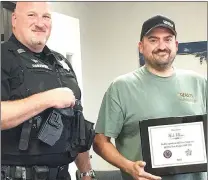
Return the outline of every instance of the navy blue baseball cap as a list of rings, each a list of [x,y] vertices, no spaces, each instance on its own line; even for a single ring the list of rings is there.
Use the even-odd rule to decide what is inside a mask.
[[[167,28],[172,31],[172,32],[176,37],[177,33],[175,27],[175,23],[171,20],[168,18],[164,16],[158,15],[155,16],[147,20],[143,23],[142,29],[140,37],[140,41],[142,41],[143,37],[146,35],[152,30],[157,27],[163,27]]]

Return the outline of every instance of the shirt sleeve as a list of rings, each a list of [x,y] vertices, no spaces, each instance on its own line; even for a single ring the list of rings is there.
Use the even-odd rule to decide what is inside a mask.
[[[4,68],[1,68],[1,100],[4,101],[8,100],[10,96],[10,89],[9,80],[9,76],[7,72],[6,72]]]
[[[95,132],[98,133],[103,134],[108,137],[111,137],[116,139],[120,133],[122,129],[124,120],[124,116],[122,108],[119,101],[118,91],[117,90],[115,84],[111,84],[111,85],[105,94],[103,98],[99,113],[98,118],[95,129]]]
[[[1,100],[4,101],[9,100],[11,89],[10,85],[10,81],[9,79],[11,78],[10,71],[11,73],[11,68],[12,68],[11,66],[12,62],[11,64],[12,59],[16,58],[10,53],[9,53],[7,49],[3,47],[1,50],[2,50],[1,59]]]

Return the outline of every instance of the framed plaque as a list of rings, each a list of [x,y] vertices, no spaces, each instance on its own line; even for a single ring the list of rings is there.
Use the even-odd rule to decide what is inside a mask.
[[[207,114],[203,115],[181,117],[173,117],[156,119],[152,119],[144,120],[140,122],[140,127],[141,141],[143,160],[146,162],[145,171],[155,175],[161,176],[177,174],[182,174],[196,172],[206,172],[207,170]]]

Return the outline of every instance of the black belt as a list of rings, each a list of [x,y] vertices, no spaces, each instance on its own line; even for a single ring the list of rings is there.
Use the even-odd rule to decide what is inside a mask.
[[[44,166],[34,166],[30,167],[16,166],[8,166],[2,165],[1,168],[1,174],[2,180],[21,180],[19,179],[26,180],[53,180],[62,179],[66,178],[70,176],[68,172],[68,165],[61,166],[53,168],[52,167]]]

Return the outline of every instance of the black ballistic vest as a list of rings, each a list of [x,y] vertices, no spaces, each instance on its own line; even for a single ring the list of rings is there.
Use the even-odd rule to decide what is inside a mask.
[[[1,131],[2,155],[2,164],[19,165],[33,165],[40,164],[54,166],[71,163],[74,160],[79,152],[84,152],[90,149],[95,133],[93,127],[93,123],[86,121],[82,113],[82,108],[80,104],[74,109],[74,116],[67,117],[61,114],[61,117],[63,125],[63,130],[59,139],[53,146],[51,146],[37,139],[37,135],[48,117],[53,110],[53,108],[48,109],[31,119],[32,125],[28,148],[23,151],[19,149],[19,145],[23,124],[11,129]],[[11,93],[10,100],[16,100],[25,98],[37,93],[60,87],[68,87],[74,92],[76,99],[81,99],[81,93],[73,70],[71,66],[63,56],[57,53],[52,51],[47,55],[45,60],[40,59],[32,53],[16,47],[12,44],[9,50],[11,54],[14,53],[16,57],[16,61],[19,65],[19,69],[15,71],[15,78],[10,79]],[[52,159],[46,159],[41,157],[60,157],[56,160]],[[64,68],[63,62],[68,64],[69,69]]]

